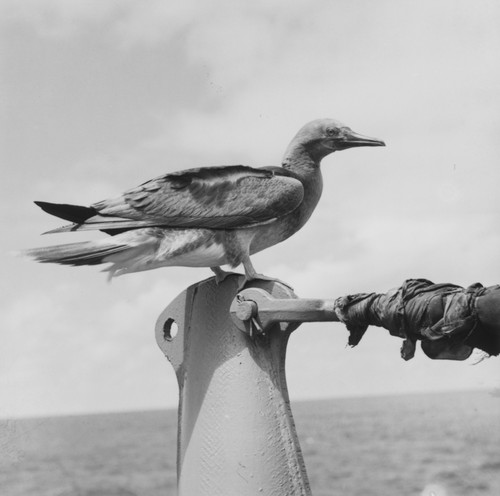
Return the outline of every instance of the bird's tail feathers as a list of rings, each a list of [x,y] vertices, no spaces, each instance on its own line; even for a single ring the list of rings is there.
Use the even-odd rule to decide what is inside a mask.
[[[126,244],[104,244],[101,242],[89,241],[87,242],[82,242],[44,247],[26,250],[21,254],[42,263],[54,263],[77,266],[82,265],[96,265],[108,262],[107,257],[126,251],[131,247]]]

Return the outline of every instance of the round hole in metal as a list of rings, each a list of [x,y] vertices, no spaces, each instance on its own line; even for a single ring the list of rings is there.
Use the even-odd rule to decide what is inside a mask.
[[[170,318],[165,321],[165,322],[163,326],[163,331],[164,339],[170,341],[171,341],[175,338],[178,333],[178,326],[174,319]]]

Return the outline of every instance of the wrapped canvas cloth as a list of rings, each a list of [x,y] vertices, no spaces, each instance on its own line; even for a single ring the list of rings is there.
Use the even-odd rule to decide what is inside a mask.
[[[498,355],[500,351],[500,286],[483,287],[479,282],[466,288],[450,284],[436,284],[424,279],[409,279],[400,287],[383,294],[365,293],[338,298],[335,303],[335,311],[341,322],[345,324],[350,332],[349,345],[356,346],[360,341],[369,325],[384,327],[393,335],[404,339],[400,354],[407,361],[414,356],[417,339],[421,341],[421,348],[427,356],[434,359],[466,360],[476,347],[490,355]]]

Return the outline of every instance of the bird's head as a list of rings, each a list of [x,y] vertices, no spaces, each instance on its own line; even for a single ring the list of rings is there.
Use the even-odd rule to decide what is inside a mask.
[[[301,149],[306,151],[309,156],[317,163],[323,158],[333,152],[343,150],[354,147],[371,146],[386,146],[383,141],[358,134],[348,127],[340,122],[333,119],[317,119],[303,126],[292,141],[289,147],[288,151],[297,150]]]

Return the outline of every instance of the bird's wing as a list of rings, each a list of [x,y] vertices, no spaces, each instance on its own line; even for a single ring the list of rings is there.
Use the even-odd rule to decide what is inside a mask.
[[[303,200],[304,190],[301,182],[289,172],[279,167],[257,168],[238,166],[211,167],[194,169],[165,175],[146,182],[115,199],[102,201],[91,206],[98,212],[76,228],[68,226],[67,230],[109,229],[126,229],[152,226],[214,228],[229,229],[253,226],[281,217],[297,208]]]

